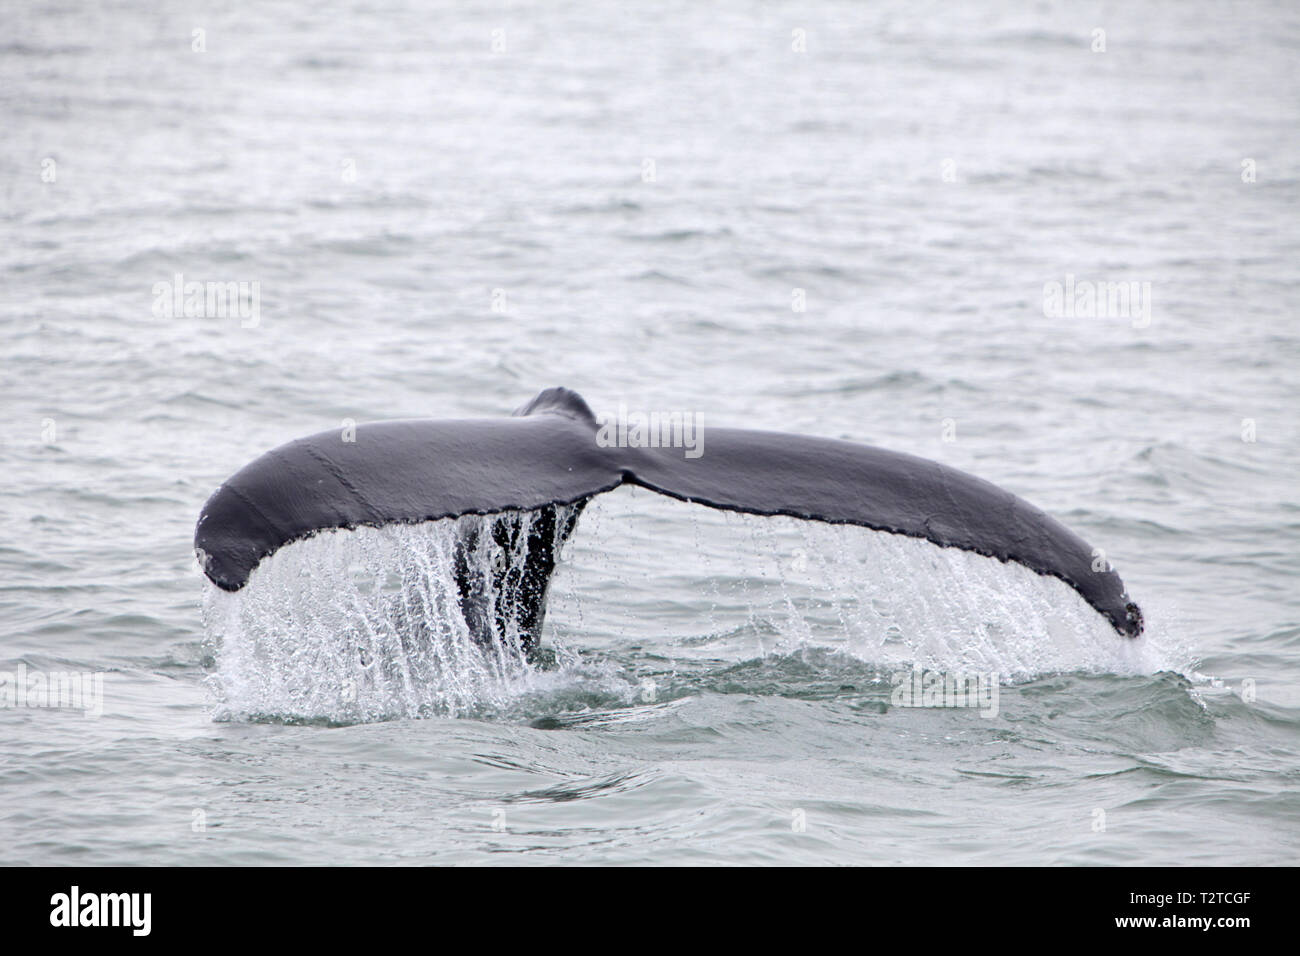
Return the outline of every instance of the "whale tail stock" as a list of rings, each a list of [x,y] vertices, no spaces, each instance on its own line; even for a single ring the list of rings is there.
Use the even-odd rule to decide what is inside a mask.
[[[455,579],[465,620],[471,634],[482,644],[498,636],[515,633],[523,651],[532,652],[539,642],[545,615],[547,594],[559,551],[575,527],[586,500],[567,506],[549,505],[524,513],[509,513],[491,518],[487,523],[464,532],[457,544],[454,566]],[[515,560],[476,560],[486,546],[494,556],[511,555]]]
[[[420,522],[473,514],[494,516],[485,528],[498,549],[519,559],[482,573],[469,557],[485,530],[466,532],[457,561],[457,581],[467,621],[480,634],[513,619],[525,646],[534,646],[539,636],[557,548],[569,537],[587,500],[626,482],[685,501],[731,511],[858,525],[1018,563],[1069,584],[1120,633],[1134,638],[1143,631],[1142,615],[1113,569],[1094,567],[1093,548],[1063,525],[1014,495],[974,476],[926,459],[851,442],[770,431],[709,427],[707,452],[689,459],[676,447],[609,447],[596,439],[601,425],[583,398],[569,389],[548,387],[508,418],[468,420],[401,420],[360,425],[349,443],[334,430],[300,439],[268,452],[232,476],[202,507],[194,543],[208,579],[229,592],[242,588],[260,561],[288,543],[328,529]]]

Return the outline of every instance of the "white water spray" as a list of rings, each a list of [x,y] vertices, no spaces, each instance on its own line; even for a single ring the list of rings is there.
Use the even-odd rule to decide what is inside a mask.
[[[218,696],[218,718],[319,720],[349,722],[432,715],[453,716],[501,704],[526,691],[535,672],[527,660],[518,620],[509,613],[499,619],[489,608],[514,606],[505,590],[518,587],[517,578],[494,583],[493,570],[524,565],[533,513],[521,512],[507,516],[522,523],[511,544],[501,546],[490,533],[494,517],[473,515],[421,524],[324,532],[289,545],[261,563],[243,589],[232,594],[207,585],[203,620],[218,663],[211,682]],[[489,610],[478,609],[476,625],[493,631],[487,636],[468,622],[455,575],[458,558],[474,572]]]
[[[1136,641],[1120,635],[1067,584],[1012,563],[859,527],[711,511],[646,492],[618,491],[590,502],[557,573],[543,644],[559,665],[544,672],[528,660],[517,620],[466,607],[455,576],[458,558],[486,584],[489,604],[499,596],[491,571],[524,566],[533,512],[509,513],[524,530],[504,546],[489,533],[495,516],[470,516],[420,524],[325,532],[287,546],[261,563],[245,588],[232,594],[207,586],[203,620],[217,660],[212,680],[220,718],[356,722],[402,717],[486,715],[508,708],[526,695],[574,691],[590,679],[632,703],[636,679],[611,679],[614,663],[594,670],[565,647],[586,648],[608,662],[634,646],[671,660],[732,661],[825,647],[873,665],[996,674],[1006,682],[1068,672],[1140,674],[1189,669],[1189,658],[1153,628]],[[502,591],[519,585],[508,576],[496,579]]]

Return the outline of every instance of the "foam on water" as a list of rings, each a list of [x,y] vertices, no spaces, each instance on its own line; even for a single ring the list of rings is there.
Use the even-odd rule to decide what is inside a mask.
[[[1065,672],[1140,674],[1189,669],[1186,654],[1156,627],[1137,641],[1122,637],[1066,584],[1015,564],[858,527],[714,512],[643,493],[598,497],[575,534],[574,557],[558,565],[542,665],[525,653],[516,619],[491,622],[495,640],[475,639],[483,624],[468,622],[456,581],[457,551],[474,542],[462,559],[491,586],[493,568],[522,565],[528,545],[526,532],[506,549],[486,534],[492,515],[323,533],[287,546],[261,563],[244,590],[231,594],[207,585],[203,621],[217,663],[210,679],[218,700],[216,718],[354,722],[418,716],[488,716],[538,695],[560,698],[595,684],[615,702],[631,702],[636,684],[573,650],[653,637],[664,657],[740,660],[826,648],[883,668],[917,665],[929,669],[997,674],[1006,682]],[[635,595],[648,589],[698,610],[681,618],[645,619]],[[665,567],[663,557],[688,553],[693,561]],[[528,528],[532,513],[511,513]]]

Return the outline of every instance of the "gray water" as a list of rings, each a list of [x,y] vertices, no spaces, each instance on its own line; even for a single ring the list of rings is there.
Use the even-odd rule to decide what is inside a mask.
[[[7,864],[560,863],[1278,864],[1300,856],[1300,510],[1296,505],[1300,9],[1289,3],[1002,4],[679,2],[650,5],[263,2],[238,10],[149,3],[6,3],[0,11],[0,227],[4,360],[0,389],[0,671],[102,673],[102,707],[0,707],[0,841]],[[476,659],[444,616],[395,610],[414,588],[436,597],[447,526],[311,539],[271,558],[240,595],[217,594],[197,571],[190,540],[201,503],[230,473],[275,444],[354,420],[501,415],[552,383],[577,388],[595,408],[693,411],[709,423],[849,438],[944,461],[1019,493],[1104,550],[1147,613],[1148,633],[1127,643],[1058,582],[991,561],[852,529],[725,515],[625,489],[592,503],[562,556],[540,659]],[[998,674],[998,711],[896,707],[893,687],[909,665]],[[1044,308],[1046,283],[1150,282],[1149,314],[1064,317]],[[256,315],[166,316],[155,289],[188,281],[259,283]],[[408,667],[406,684],[366,677],[365,625],[380,667]]]

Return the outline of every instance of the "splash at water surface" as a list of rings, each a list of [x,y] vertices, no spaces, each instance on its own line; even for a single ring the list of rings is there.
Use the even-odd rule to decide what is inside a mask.
[[[259,719],[353,723],[404,717],[498,715],[535,696],[577,694],[575,707],[591,704],[582,690],[598,683],[607,703],[636,703],[641,677],[600,666],[579,650],[643,641],[645,611],[628,598],[632,581],[654,580],[691,613],[654,612],[655,657],[707,665],[818,651],[821,668],[838,655],[848,669],[872,664],[883,675],[907,667],[982,673],[1017,682],[1048,673],[1151,673],[1188,668],[1185,656],[1155,629],[1137,641],[1121,638],[1069,586],[1014,564],[857,527],[709,512],[637,491],[594,502],[557,569],[551,612],[541,648],[530,653],[512,598],[529,548],[528,530],[538,511],[323,533],[292,544],[263,562],[246,588],[232,594],[207,586],[203,617],[216,664],[211,677],[219,719]],[[478,588],[468,596],[457,581],[467,567]],[[525,532],[508,537],[491,533],[504,521]],[[690,693],[698,688],[669,685],[661,693]]]

